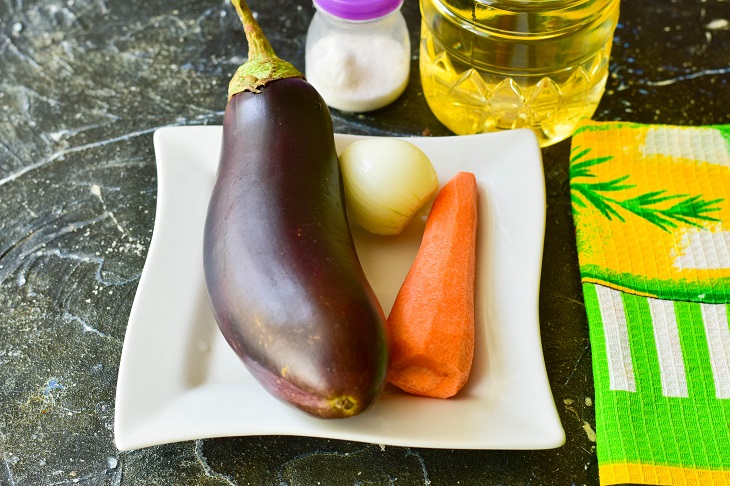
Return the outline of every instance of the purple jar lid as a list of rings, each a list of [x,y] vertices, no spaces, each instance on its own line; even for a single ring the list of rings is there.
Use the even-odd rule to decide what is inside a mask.
[[[313,0],[316,7],[332,15],[346,20],[363,21],[370,20],[382,17],[399,8],[402,4],[404,0]]]

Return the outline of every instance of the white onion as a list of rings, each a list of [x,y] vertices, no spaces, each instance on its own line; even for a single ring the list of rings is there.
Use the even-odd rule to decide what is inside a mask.
[[[368,231],[379,235],[395,235],[400,234],[420,208],[434,195],[438,188],[438,180],[436,172],[427,156],[417,146],[403,140],[391,138],[374,138],[357,141],[351,144],[339,155],[344,184],[346,203],[351,220]]]

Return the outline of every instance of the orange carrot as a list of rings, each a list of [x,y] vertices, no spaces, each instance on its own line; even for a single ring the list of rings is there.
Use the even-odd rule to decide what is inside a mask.
[[[438,193],[428,217],[421,245],[414,262],[397,296],[388,319],[391,348],[388,381],[411,394],[442,398],[452,397],[467,383],[472,364],[474,347],[474,309],[477,214],[477,187],[473,173],[461,172],[448,182]]]

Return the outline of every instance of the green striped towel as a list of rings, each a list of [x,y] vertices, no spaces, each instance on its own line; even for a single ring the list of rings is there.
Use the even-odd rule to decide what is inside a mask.
[[[592,350],[595,391],[597,448],[600,484],[705,485],[730,485],[730,330],[727,305],[730,301],[730,126],[689,127],[585,122],[577,129],[572,141],[570,169],[572,202],[582,282]]]

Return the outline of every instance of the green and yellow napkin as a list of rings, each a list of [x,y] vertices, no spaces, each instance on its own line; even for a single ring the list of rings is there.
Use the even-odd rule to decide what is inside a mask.
[[[730,485],[730,268],[730,126],[691,127],[585,122],[577,129],[572,142],[570,168],[571,194],[582,282],[592,350],[595,391],[597,447],[600,484],[705,485]]]

